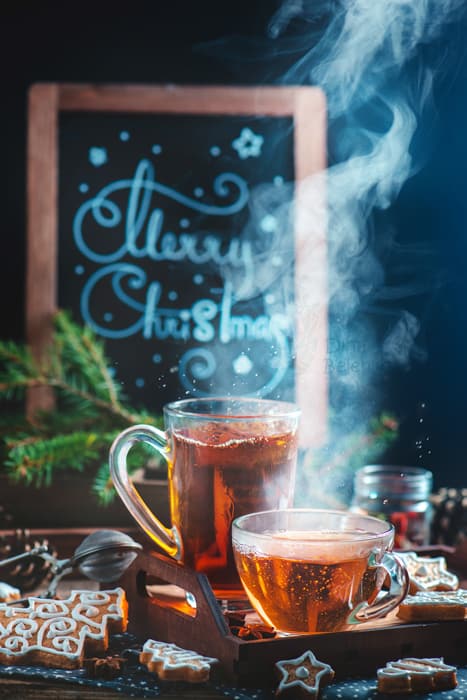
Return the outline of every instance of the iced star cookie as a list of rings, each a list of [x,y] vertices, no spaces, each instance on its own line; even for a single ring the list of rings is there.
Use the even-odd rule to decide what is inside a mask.
[[[407,658],[390,662],[384,668],[377,671],[377,689],[380,693],[395,694],[438,691],[454,689],[457,685],[456,667],[445,664],[443,658],[426,658],[422,659],[412,658]]]
[[[102,653],[107,649],[109,634],[125,631],[127,624],[127,602],[123,589],[119,588],[113,590],[103,591],[72,591],[69,597],[63,600],[30,597],[26,607],[0,604],[0,663],[12,665],[42,665],[58,668],[72,669],[81,667],[85,656]]]
[[[216,658],[203,656],[193,651],[184,649],[170,643],[152,640],[147,640],[144,644],[139,657],[140,663],[145,664],[149,671],[156,673],[161,680],[184,681],[194,683],[203,682],[209,680],[211,665],[217,662]]]
[[[414,594],[418,591],[445,591],[456,590],[459,585],[459,580],[457,576],[447,570],[447,565],[445,557],[420,557],[414,552],[405,552],[397,554],[405,564],[409,575],[410,583],[409,593]]]
[[[281,679],[276,691],[276,695],[282,698],[302,696],[309,699],[315,699],[319,697],[320,687],[321,684],[330,683],[334,677],[334,671],[328,664],[318,661],[315,656],[311,651],[307,651],[296,659],[284,660],[276,662],[275,666],[281,675]]]
[[[413,595],[408,596],[401,602],[396,616],[406,621],[427,621],[450,620],[460,620],[464,619],[467,609],[467,589],[459,589],[455,591],[420,591]]]

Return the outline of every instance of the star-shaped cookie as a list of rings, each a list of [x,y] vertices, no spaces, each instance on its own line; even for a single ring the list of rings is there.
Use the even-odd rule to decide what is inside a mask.
[[[447,570],[447,565],[445,557],[420,557],[414,552],[405,552],[398,555],[402,559],[406,566],[409,575],[410,583],[410,594],[414,594],[419,591],[445,591],[456,590],[459,585],[459,580],[457,576]]]
[[[295,696],[298,692],[302,694],[307,698],[318,698],[320,690],[321,683],[328,683],[332,681],[334,677],[334,671],[330,665],[318,661],[313,653],[308,650],[298,658],[294,659],[277,661],[275,665],[282,677],[276,691],[276,695],[283,697],[289,693]]]

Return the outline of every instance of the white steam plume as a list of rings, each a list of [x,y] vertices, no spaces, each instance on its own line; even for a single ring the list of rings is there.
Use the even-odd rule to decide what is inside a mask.
[[[338,450],[328,446],[321,470],[321,486],[332,494],[341,492],[349,476],[343,463],[340,484],[336,458],[346,434],[370,417],[379,403],[378,387],[382,366],[398,365],[407,369],[413,358],[423,356],[415,343],[421,324],[412,312],[402,308],[386,327],[385,338],[378,339],[368,321],[362,320],[362,305],[375,298],[397,299],[397,291],[385,291],[385,272],[370,242],[372,210],[387,208],[395,199],[404,183],[419,166],[411,157],[411,146],[420,115],[431,96],[436,67],[423,61],[423,47],[434,40],[458,14],[464,3],[459,0],[343,0],[325,3],[291,0],[282,5],[269,24],[270,36],[280,38],[289,23],[299,17],[313,27],[313,18],[327,9],[329,21],[321,36],[312,33],[313,46],[287,72],[284,83],[320,85],[326,94],[333,140],[334,159],[327,171],[329,298],[335,330],[331,337],[330,357],[340,368],[331,371],[334,386],[333,407],[339,417],[330,441]],[[400,300],[411,288],[421,292],[415,265],[407,288],[400,290]],[[307,183],[311,198],[315,182]]]
[[[379,410],[378,388],[382,366],[408,367],[413,359],[423,355],[415,344],[422,324],[414,311],[402,308],[394,310],[394,301],[406,302],[408,298],[428,291],[435,282],[427,277],[427,255],[422,246],[416,251],[403,249],[393,236],[372,224],[375,211],[387,209],[396,198],[405,182],[422,164],[413,158],[413,140],[420,116],[432,99],[433,85],[439,67],[428,49],[461,14],[465,0],[284,0],[269,22],[266,36],[261,41],[250,37],[221,39],[204,47],[209,53],[250,65],[246,73],[258,82],[271,82],[293,85],[319,85],[326,93],[330,132],[330,164],[326,172],[328,272],[328,288],[332,327],[329,351],[333,389],[331,403],[339,427],[331,437],[325,461],[330,464],[328,481],[325,471],[312,482],[335,493],[341,485],[335,468],[342,437],[363,425]],[[380,255],[389,250],[400,258],[406,254],[404,283],[396,286],[389,280]],[[379,334],[364,314],[379,301],[392,301],[392,307],[375,309],[385,327]],[[320,200],[314,193],[322,187],[322,174],[305,183],[300,192],[312,203]],[[277,189],[269,195],[264,189],[260,196],[261,211],[278,210]],[[314,213],[312,204],[308,208],[312,230]],[[260,288],[262,279],[259,269],[254,282]],[[283,209],[286,213],[291,201],[283,201]],[[259,80],[253,70],[261,65]]]

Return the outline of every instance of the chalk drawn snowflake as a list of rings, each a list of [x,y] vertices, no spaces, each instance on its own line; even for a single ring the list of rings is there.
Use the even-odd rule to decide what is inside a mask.
[[[239,137],[232,142],[232,147],[237,151],[238,155],[241,159],[245,159],[249,157],[257,157],[261,155],[261,149],[264,141],[264,137],[258,134],[256,134],[250,129],[246,127],[242,129]]]

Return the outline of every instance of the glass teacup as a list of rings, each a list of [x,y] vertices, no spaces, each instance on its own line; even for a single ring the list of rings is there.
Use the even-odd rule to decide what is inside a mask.
[[[362,516],[347,512],[316,509],[288,509],[247,514],[234,520],[232,527],[232,541],[236,565],[244,588],[252,605],[265,621],[283,634],[307,634],[342,631],[357,623],[384,616],[396,607],[407,594],[409,583],[404,563],[391,552],[394,540],[394,529],[391,524],[372,517]],[[383,584],[388,588],[382,593]]]

